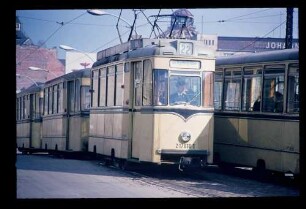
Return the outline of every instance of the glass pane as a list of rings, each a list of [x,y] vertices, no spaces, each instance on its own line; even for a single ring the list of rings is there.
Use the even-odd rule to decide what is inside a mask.
[[[289,72],[293,72],[289,74],[288,81],[288,112],[291,113],[299,113],[299,76],[298,71],[299,73],[299,67],[297,66],[290,66]]]
[[[167,105],[168,103],[168,72],[165,70],[154,70],[154,105]]]
[[[223,81],[223,72],[217,72],[215,74],[214,91],[214,108],[218,110],[221,110],[222,106],[221,107],[222,101],[222,93],[223,87],[222,89]],[[218,69],[220,70],[222,71],[222,69]]]
[[[214,90],[213,92],[213,87],[214,81],[213,83],[214,77],[214,73],[212,72],[204,72],[203,75],[203,106],[206,107],[213,107],[213,96]]]
[[[100,69],[100,80],[99,97],[99,106],[106,106],[106,68],[102,68],[104,69]]]
[[[186,104],[190,105],[199,106],[201,105],[201,80],[200,76],[190,76],[176,75],[172,75],[174,76],[170,76],[170,105],[175,105]]]
[[[152,105],[152,68],[151,61],[149,60],[144,60],[144,70],[143,93],[143,105]]]
[[[80,80],[77,79],[75,82],[76,86],[75,84],[75,109],[76,113],[78,111],[80,111]]]
[[[142,69],[141,62],[134,62],[133,65],[133,67],[135,75],[134,83],[135,93],[135,104],[136,106],[140,106],[142,103],[142,85],[143,73]]]
[[[122,106],[123,104],[123,87],[122,89],[123,81],[123,64],[119,64],[118,66],[117,64],[116,75],[116,98],[115,105],[118,106]]]
[[[274,112],[278,113],[283,112],[283,105],[284,85],[284,69],[276,69],[275,73],[271,74],[272,69],[265,69],[264,72],[264,79],[263,100],[263,111],[266,112]],[[265,74],[267,70],[269,74]]]
[[[89,92],[90,88],[89,86],[82,86],[81,89],[81,109],[84,110],[88,110],[90,107],[90,98],[91,100],[90,96],[91,98],[90,91]]]
[[[93,107],[97,107],[98,105],[98,91],[99,93],[98,85],[99,79],[98,81],[99,75],[99,71],[97,70],[98,71],[94,71],[92,77],[92,86],[93,90],[92,95],[92,105]]]
[[[243,93],[242,110],[245,111],[260,111],[261,101],[261,84],[262,78],[260,77],[245,77],[244,80]]]
[[[115,88],[115,66],[110,66],[112,67],[108,67],[107,76],[107,106],[114,106],[114,98],[115,94],[114,96]]]

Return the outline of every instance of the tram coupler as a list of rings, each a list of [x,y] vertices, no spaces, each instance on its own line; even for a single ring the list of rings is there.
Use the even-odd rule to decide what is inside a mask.
[[[177,168],[181,171],[183,171],[187,169],[189,170],[190,169],[197,169],[202,167],[203,166],[203,162],[201,158],[199,157],[181,157],[179,163],[179,167]]]

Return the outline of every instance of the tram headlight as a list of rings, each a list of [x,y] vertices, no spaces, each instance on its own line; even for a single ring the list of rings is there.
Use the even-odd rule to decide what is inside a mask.
[[[185,132],[181,132],[180,137],[181,141],[184,143],[188,142],[191,138],[191,134],[189,132],[183,131]]]

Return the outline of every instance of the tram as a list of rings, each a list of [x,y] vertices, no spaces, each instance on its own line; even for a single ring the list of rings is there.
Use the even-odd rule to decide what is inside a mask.
[[[213,162],[213,131],[214,121],[213,92],[215,61],[215,52],[204,46],[202,42],[198,41],[179,39],[143,39],[129,40],[131,41],[98,52],[97,59],[91,70],[91,100],[89,130],[88,151],[109,159],[122,165],[129,161],[159,164],[179,164],[179,168],[183,169],[189,166],[197,166]]]
[[[215,162],[221,165],[247,166],[252,168],[256,171],[267,171],[280,172],[286,174],[298,175],[300,171],[300,157],[299,112],[300,108],[299,101],[299,49],[285,49],[273,51],[242,55],[235,55],[227,57],[220,57],[216,59],[216,66],[214,92],[215,124],[214,125],[214,142]]]
[[[43,150],[48,151],[83,152],[87,152],[88,141],[89,123],[90,92],[90,69],[79,70],[74,71],[46,82],[43,89],[44,101],[43,108],[41,145]]]
[[[40,84],[33,85],[28,88],[27,89],[16,94],[16,140],[17,148],[24,153],[29,151],[33,149],[41,149],[41,135],[42,117],[43,91],[43,83],[38,83]]]

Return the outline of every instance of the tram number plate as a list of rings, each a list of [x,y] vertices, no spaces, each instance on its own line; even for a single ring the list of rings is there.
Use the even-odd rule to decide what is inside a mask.
[[[195,149],[195,144],[187,144],[189,143],[184,144],[180,143],[176,143],[176,148],[182,148]]]

